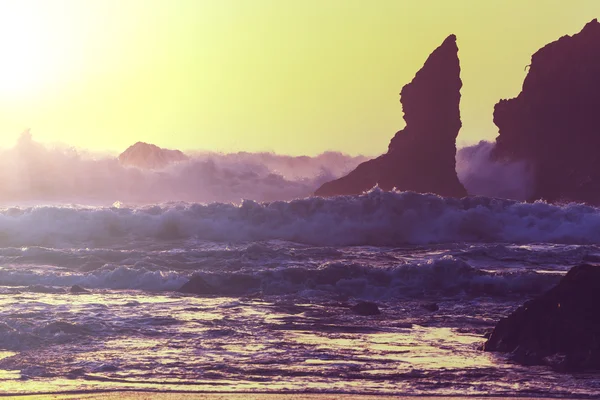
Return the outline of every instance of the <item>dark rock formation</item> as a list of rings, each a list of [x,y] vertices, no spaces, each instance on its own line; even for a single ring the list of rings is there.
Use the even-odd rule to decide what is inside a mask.
[[[178,292],[185,293],[201,295],[211,295],[216,293],[216,289],[211,285],[206,282],[202,277],[198,276],[194,276],[178,290]]]
[[[406,127],[397,133],[392,139],[387,153],[375,159],[362,163],[348,175],[322,185],[314,194],[321,196],[359,194],[370,189],[376,185],[385,190],[395,189],[425,193],[434,193],[445,196],[461,197],[466,196],[466,191],[458,179],[455,170],[456,138],[461,127],[459,106],[462,83],[460,77],[460,67],[457,52],[456,37],[451,34],[430,56],[411,82],[405,86],[400,93]]]
[[[27,287],[26,291],[29,292],[33,293],[54,294],[62,294],[67,293],[65,289],[61,287],[55,287],[36,284],[37,285],[31,285]]]
[[[549,201],[573,201],[600,204],[600,115],[600,29],[600,25],[596,19],[585,26],[581,32],[572,36],[564,36],[540,49],[533,55],[521,93],[516,98],[500,101],[494,108],[494,122],[500,129],[493,155],[496,159],[526,161],[532,169],[534,180],[531,200],[542,199]]]
[[[127,166],[133,166],[145,169],[158,169],[163,168],[169,164],[175,162],[188,160],[188,158],[185,154],[178,150],[163,149],[155,145],[142,142],[138,142],[128,148],[122,153],[118,157],[120,164]]]
[[[484,346],[484,351],[511,352],[515,361],[531,364],[546,364],[566,370],[600,369],[600,313],[598,309],[600,302],[600,266],[582,264],[572,268],[558,285],[536,299],[527,302],[510,315],[499,322]]]
[[[78,285],[73,285],[70,289],[70,293],[75,294],[81,294],[90,293],[90,291]]]
[[[258,290],[260,290],[261,280],[253,275],[241,274],[225,274],[216,278],[217,283],[213,285],[200,276],[194,276],[178,290],[178,292],[201,295],[212,295],[233,296],[244,295],[250,293],[254,293]]]
[[[360,302],[350,308],[353,312],[359,315],[364,316],[368,316],[377,315],[381,314],[381,313],[377,305],[377,304],[370,302]]]

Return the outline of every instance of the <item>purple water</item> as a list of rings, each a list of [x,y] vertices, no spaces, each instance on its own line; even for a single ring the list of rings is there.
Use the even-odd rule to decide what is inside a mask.
[[[0,393],[19,393],[111,389],[227,391],[299,391],[395,394],[555,396],[595,396],[600,390],[597,374],[565,374],[543,367],[513,365],[505,355],[479,351],[485,335],[499,319],[530,298],[553,286],[572,265],[600,260],[600,210],[580,205],[559,206],[476,197],[459,200],[409,193],[387,193],[375,190],[363,196],[258,203],[250,200],[237,204],[169,203],[136,207],[121,203],[111,207],[60,206],[3,208],[0,212]],[[199,275],[213,287],[213,294],[198,296],[175,292],[194,275]],[[381,315],[357,316],[349,307],[363,300],[378,303]],[[71,285],[82,285],[91,293],[69,294]],[[440,310],[430,311],[422,305],[436,302]]]

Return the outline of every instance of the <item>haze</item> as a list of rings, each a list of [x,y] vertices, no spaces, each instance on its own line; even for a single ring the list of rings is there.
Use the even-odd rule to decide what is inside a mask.
[[[2,0],[0,7],[0,49],[3,61],[0,65],[0,146],[12,146],[23,129],[31,128],[37,141],[65,143],[89,149],[119,151],[140,140],[171,148],[231,151],[272,151],[285,154],[317,154],[327,150],[370,155],[384,152],[393,133],[404,126],[398,92],[411,79],[429,54],[449,33],[457,34],[462,68],[462,128],[459,145],[496,137],[497,130],[492,122],[493,105],[501,98],[512,97],[519,92],[532,52],[565,34],[576,33],[591,17],[600,14],[600,3],[594,0],[562,1],[415,1],[381,0],[373,3],[357,0],[304,1],[246,0],[201,1],[95,0]]]

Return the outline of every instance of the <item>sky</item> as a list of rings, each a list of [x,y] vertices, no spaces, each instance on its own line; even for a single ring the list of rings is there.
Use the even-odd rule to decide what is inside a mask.
[[[458,139],[459,146],[496,138],[497,130],[492,121],[493,105],[500,99],[518,95],[532,54],[546,43],[581,30],[585,23],[600,16],[600,0],[374,0],[0,0],[0,147],[13,146],[22,130],[30,128],[34,138],[40,142],[61,143],[98,151],[121,151],[138,140],[170,148],[223,151],[271,151],[284,154],[313,155],[332,150],[353,154],[376,155],[385,152],[390,139],[404,124],[399,97],[400,88],[410,81],[432,51],[450,34],[457,34],[463,81],[461,108],[463,127]]]

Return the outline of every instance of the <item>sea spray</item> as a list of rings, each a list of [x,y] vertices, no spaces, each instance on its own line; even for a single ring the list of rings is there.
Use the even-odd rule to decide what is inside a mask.
[[[458,199],[408,192],[387,192],[375,189],[364,195],[327,198],[314,197],[289,201],[259,202],[247,200],[240,205],[225,203],[200,204],[196,203],[171,203],[141,207],[104,207],[54,206],[23,208],[8,208],[0,211],[0,247],[38,246],[57,247],[92,247],[116,245],[132,248],[144,241],[198,240],[236,243],[253,241],[280,240],[323,246],[362,245],[389,246],[405,244],[420,244],[470,242],[484,242],[594,244],[600,243],[600,209],[579,204],[553,205],[542,202],[528,203],[484,197],[470,197]]]
[[[260,201],[287,200],[309,196],[323,182],[341,176],[363,161],[364,157],[353,157],[331,152],[312,157],[299,157],[262,153],[245,153],[225,154],[205,152],[193,152],[189,160],[172,164],[157,170],[147,170],[121,165],[114,155],[96,154],[64,146],[53,146],[43,145],[33,140],[29,132],[25,132],[13,148],[0,151],[0,180],[2,187],[0,202],[6,205],[19,204],[78,204],[109,205],[118,201],[123,203],[146,204],[169,201],[208,202],[240,202],[243,198]]]
[[[493,143],[481,140],[478,144],[461,148],[457,151],[456,162],[456,169],[460,180],[470,195],[474,195],[503,198],[525,201],[529,199],[533,192],[533,169],[525,162],[498,160],[494,160],[491,156],[494,147]]]

